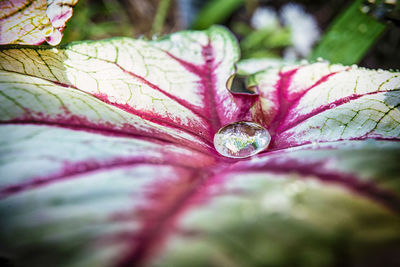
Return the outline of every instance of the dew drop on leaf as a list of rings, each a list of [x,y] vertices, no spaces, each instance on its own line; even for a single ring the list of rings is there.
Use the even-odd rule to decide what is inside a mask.
[[[247,122],[243,121],[229,124],[223,127],[215,134],[214,139],[214,144],[215,148],[221,155],[232,158],[245,158],[256,154],[266,149],[270,143],[271,137],[269,133],[265,128],[258,124],[253,122]]]

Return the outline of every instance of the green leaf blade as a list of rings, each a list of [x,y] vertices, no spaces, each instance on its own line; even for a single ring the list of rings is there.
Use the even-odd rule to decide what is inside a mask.
[[[361,3],[363,1],[357,0],[338,17],[327,31],[317,46],[313,51],[309,59],[314,61],[321,57],[333,63],[338,63],[348,65],[359,63],[365,54],[384,31],[387,26],[360,11]]]

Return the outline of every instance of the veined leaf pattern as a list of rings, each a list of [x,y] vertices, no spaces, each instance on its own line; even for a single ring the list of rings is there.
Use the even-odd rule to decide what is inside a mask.
[[[79,0],[3,0],[0,3],[1,14],[0,12],[0,44],[30,44],[34,45],[43,43],[45,41],[52,45],[56,45],[59,44],[62,38],[62,32],[65,27],[66,22],[72,17],[72,8]]]
[[[126,38],[74,43],[64,47],[6,47],[1,50],[0,93],[0,174],[0,245],[1,254],[21,266],[316,266],[396,266],[400,247],[400,181],[398,176],[399,140],[399,73],[335,65],[324,62],[294,66],[274,66],[251,75],[247,80],[255,94],[233,93],[226,88],[228,79],[234,74],[239,55],[237,43],[230,33],[222,27],[213,27],[206,31],[188,31],[173,34],[157,41],[145,41]],[[243,120],[256,121],[271,131],[272,143],[269,149],[249,159],[233,160],[218,155],[212,144],[213,135],[224,124]]]

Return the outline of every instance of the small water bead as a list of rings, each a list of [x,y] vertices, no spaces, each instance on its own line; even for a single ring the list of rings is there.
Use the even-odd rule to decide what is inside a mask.
[[[270,143],[271,137],[269,133],[265,128],[258,124],[253,122],[247,122],[243,121],[229,124],[223,127],[215,134],[214,139],[214,144],[215,148],[221,155],[232,158],[244,158],[252,156],[266,149]]]
[[[306,59],[302,59],[300,62],[301,65],[304,65],[309,64],[309,61]]]

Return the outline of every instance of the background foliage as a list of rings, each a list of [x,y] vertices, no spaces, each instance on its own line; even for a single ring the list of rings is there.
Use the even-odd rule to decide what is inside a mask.
[[[352,2],[343,0],[316,1],[310,0],[288,1],[284,0],[276,1],[250,0],[209,0],[205,1],[191,0],[155,0],[143,1],[121,0],[116,1],[110,0],[89,1],[78,1],[74,14],[65,31],[63,43],[87,39],[94,40],[117,36],[139,37],[148,38],[189,28],[204,29],[216,23],[225,25],[233,31],[241,43],[242,53],[242,58],[253,57],[281,57],[285,47],[291,46],[290,37],[290,29],[282,25],[282,21],[272,29],[264,30],[257,30],[251,27],[251,19],[258,8],[267,7],[280,12],[284,6],[290,3],[295,3],[304,7],[305,11],[315,18],[321,33],[325,33],[322,43],[326,44],[322,49],[319,45],[309,59],[315,60],[319,55],[331,61],[346,64],[358,63],[359,65],[371,68],[398,69],[400,60],[400,28],[396,26],[398,22],[399,4],[385,6],[384,1],[367,1],[359,0],[350,8]],[[156,14],[165,13],[162,25],[155,30],[154,25]],[[359,10],[368,11],[369,16],[364,14]],[[355,53],[354,58],[347,59]]]

